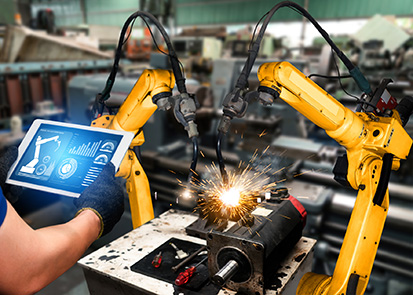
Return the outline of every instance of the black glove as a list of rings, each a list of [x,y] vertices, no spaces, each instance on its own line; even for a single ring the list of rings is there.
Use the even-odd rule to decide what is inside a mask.
[[[5,183],[7,176],[8,171],[9,171],[12,165],[16,161],[18,154],[18,147],[13,146],[8,148],[6,152],[0,157],[0,185],[4,195],[11,203],[14,203],[22,193],[22,188],[19,186],[10,185]]]
[[[78,210],[76,216],[81,212],[85,210],[91,210],[97,214],[101,221],[101,229],[98,238],[106,234],[112,230],[114,226],[120,219],[124,210],[124,197],[122,187],[117,182],[115,178],[115,168],[112,163],[108,163],[94,182],[83,191],[79,198],[74,199],[74,203]]]

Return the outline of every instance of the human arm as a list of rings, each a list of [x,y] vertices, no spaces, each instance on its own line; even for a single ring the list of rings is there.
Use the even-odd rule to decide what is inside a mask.
[[[97,239],[103,228],[105,233],[109,232],[120,218],[123,212],[123,194],[122,189],[116,181],[114,175],[116,170],[112,164],[107,164],[98,177],[81,195],[75,202],[79,212],[75,218],[65,224],[34,230],[28,225],[24,221],[7,201],[7,212],[4,220],[0,227],[0,294],[31,294],[41,289],[62,274],[76,262],[93,241]],[[11,149],[0,160],[0,181],[5,179],[10,166],[17,157],[17,149]],[[0,198],[4,198],[0,190]],[[0,183],[1,188],[5,183]]]
[[[101,228],[99,217],[90,210],[86,210],[65,224],[47,227],[42,229],[34,230],[20,217],[8,201],[7,204],[7,215],[0,229],[0,294],[32,294],[40,290],[58,277],[71,267],[81,256],[93,241],[97,238]]]

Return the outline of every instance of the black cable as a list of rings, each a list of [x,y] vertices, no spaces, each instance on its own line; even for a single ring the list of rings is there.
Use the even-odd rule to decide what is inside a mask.
[[[268,15],[269,12],[267,12],[267,13],[263,15],[257,23],[254,29],[252,37],[249,45],[249,49],[251,50],[252,44],[254,40],[256,32],[257,29],[260,23],[265,16]]]
[[[114,84],[118,69],[119,65],[119,61],[121,56],[122,51],[122,47],[125,42],[125,35],[128,28],[131,23],[134,22],[137,17],[141,17],[148,26],[155,43],[158,49],[165,54],[165,52],[161,51],[157,45],[156,41],[151,30],[149,26],[144,18],[145,17],[151,20],[153,24],[157,27],[163,37],[168,49],[169,54],[167,54],[170,58],[172,68],[175,78],[178,89],[180,93],[187,93],[184,79],[179,65],[179,61],[168,35],[163,27],[159,21],[150,13],[141,11],[137,11],[128,17],[122,28],[117,48],[115,54],[114,63],[110,74],[106,82],[105,88],[100,95],[99,101],[102,103],[110,97],[110,93]],[[102,109],[101,107],[98,114],[101,115]]]
[[[136,17],[131,24],[130,27],[130,29],[128,35],[125,39],[122,45],[126,44],[131,35],[134,24],[136,20]]]
[[[198,179],[196,174],[195,172],[197,164],[198,156],[199,152],[198,150],[199,146],[198,145],[198,141],[197,137],[192,137],[193,149],[193,155],[191,163],[190,170],[188,177],[188,183],[195,182],[196,179]]]
[[[226,170],[224,161],[222,156],[221,147],[222,141],[224,134],[223,132],[218,132],[218,135],[216,147],[216,153],[220,170],[224,185],[226,186],[228,183],[228,176]]]
[[[360,112],[362,108],[365,113],[365,110],[364,105],[370,106],[374,108],[377,113],[381,113],[380,112],[377,108],[377,106],[369,102],[365,101],[364,101],[360,99],[361,100],[358,100],[357,104],[361,105],[361,108],[355,112]]]
[[[351,75],[337,76],[332,76],[317,74],[309,74],[311,75],[307,76],[308,78],[317,77],[328,79],[337,79],[348,78],[352,78],[352,76]]]
[[[149,25],[144,18],[142,18],[148,29],[155,45],[158,51],[165,55],[169,56],[170,57],[169,53],[167,53],[160,49],[156,41],[156,39]]]
[[[283,7],[287,7],[297,12],[305,17],[313,24],[323,37],[326,41],[332,48],[350,71],[356,67],[352,63],[344,54],[335,44],[331,39],[328,34],[308,12],[303,8],[299,5],[293,2],[289,1],[283,1],[274,6],[266,15],[267,15],[259,32],[258,36],[253,44],[241,73],[237,81],[236,87],[241,89],[245,89],[247,85],[249,75],[251,71],[259,50],[262,39],[264,35],[266,29],[272,17],[277,10]]]
[[[186,77],[185,70],[183,64],[182,65],[181,61],[178,60],[179,64],[181,68],[184,79]]]
[[[335,66],[338,76],[339,83],[343,91],[349,96],[354,98],[358,101],[360,101],[360,99],[356,96],[351,94],[346,91],[341,81],[341,77],[339,69],[334,56],[334,52],[332,50],[332,56],[333,62]]]

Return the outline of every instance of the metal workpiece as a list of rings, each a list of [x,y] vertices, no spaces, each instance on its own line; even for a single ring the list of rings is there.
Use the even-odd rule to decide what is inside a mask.
[[[302,215],[300,213],[289,199],[278,202],[270,203],[265,201],[251,213],[254,215],[255,222],[251,227],[243,226],[238,223],[222,233],[214,230],[207,235],[208,257],[208,265],[210,276],[215,281],[221,284],[226,283],[226,286],[232,290],[242,292],[246,294],[259,294],[263,295],[265,287],[273,277],[279,263],[288,253],[294,246],[301,237],[303,225]]]
[[[239,270],[239,266],[238,262],[234,260],[230,260],[214,275],[212,279],[215,284],[221,285],[221,286],[225,284],[227,280],[233,277],[238,271]]]

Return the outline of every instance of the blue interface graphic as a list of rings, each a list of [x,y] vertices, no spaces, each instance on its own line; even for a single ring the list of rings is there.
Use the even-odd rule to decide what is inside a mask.
[[[111,160],[116,149],[122,139],[122,135],[104,133],[104,132],[93,131],[46,124],[41,124],[38,130],[23,155],[10,178],[17,181],[27,182],[47,187],[74,192],[79,194],[97,178],[106,163]]]

